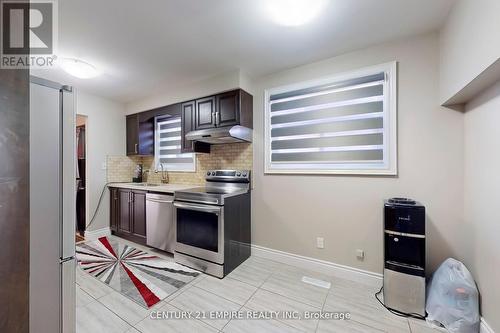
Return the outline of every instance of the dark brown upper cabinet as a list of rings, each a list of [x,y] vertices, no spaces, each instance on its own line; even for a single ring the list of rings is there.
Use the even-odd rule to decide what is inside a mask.
[[[181,122],[182,126],[181,131],[181,149],[183,153],[193,152],[193,141],[185,139],[185,135],[189,132],[193,130],[194,126],[194,121],[195,101],[189,101],[191,102],[182,103],[181,108]]]
[[[197,99],[195,102],[196,107],[195,114],[195,130],[199,130],[203,129],[212,128],[216,126],[216,96],[206,97],[201,99]]]
[[[140,114],[135,114],[126,116],[126,151],[128,156],[133,155],[150,156],[154,155],[154,119],[144,121],[140,121]]]
[[[239,93],[241,91],[237,90],[220,94],[216,96],[216,126],[219,127],[239,125],[240,112]]]
[[[133,155],[138,154],[138,124],[139,124],[137,115],[131,115],[126,117],[126,147],[127,155]]]
[[[249,128],[253,128],[253,96],[241,89],[236,89],[230,91],[181,103],[173,104],[127,116],[126,120],[127,138],[127,155],[154,156],[155,134],[155,117],[170,116],[181,116],[181,149],[182,153],[196,152],[197,153],[210,153],[210,144],[201,142],[193,142],[185,139],[185,135],[191,131],[208,129],[212,128],[239,125]]]
[[[240,125],[253,129],[253,97],[242,89],[238,89],[203,98],[194,101],[195,106],[194,117],[194,130],[210,129],[210,128]]]
[[[194,130],[195,126],[194,126],[196,106],[196,101],[190,101],[181,104],[181,125],[182,123],[181,132],[181,152],[184,153],[196,152],[201,153],[210,153],[210,145],[200,142],[195,142],[186,139],[185,135],[189,132]]]

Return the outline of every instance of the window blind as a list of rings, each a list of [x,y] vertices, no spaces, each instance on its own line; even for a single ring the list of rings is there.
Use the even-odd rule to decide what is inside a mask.
[[[155,134],[156,138],[155,151],[156,167],[160,170],[160,163],[167,171],[194,171],[195,165],[193,153],[181,153],[181,117],[168,117],[166,118],[155,118],[156,128]]]
[[[333,80],[319,84],[307,84],[294,88],[270,90],[267,94],[266,124],[267,128],[266,136],[267,171],[300,170],[321,171],[387,169],[389,157],[388,142],[389,138],[388,103],[388,87],[385,70],[341,80]]]

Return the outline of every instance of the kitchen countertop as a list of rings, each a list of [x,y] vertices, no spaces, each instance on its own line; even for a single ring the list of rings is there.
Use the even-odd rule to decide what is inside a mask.
[[[146,185],[140,185],[141,183],[112,183],[107,185],[109,186],[107,187],[123,188],[153,192],[170,193],[174,193],[175,191],[184,190],[196,187],[199,187],[203,185],[189,184],[168,184]]]

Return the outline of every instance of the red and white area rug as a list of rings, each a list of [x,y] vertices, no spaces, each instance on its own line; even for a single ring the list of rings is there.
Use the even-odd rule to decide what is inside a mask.
[[[151,307],[190,282],[201,273],[158,257],[153,254],[137,249],[117,240],[102,237],[95,241],[76,244],[76,256],[81,269],[125,296],[131,299],[147,309]]]

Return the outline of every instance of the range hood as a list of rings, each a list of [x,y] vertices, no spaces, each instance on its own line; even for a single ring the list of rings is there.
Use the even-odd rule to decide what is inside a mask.
[[[188,132],[185,139],[193,141],[204,142],[210,144],[222,144],[226,143],[247,142],[252,142],[252,129],[238,125],[236,126],[220,127],[200,130]]]

